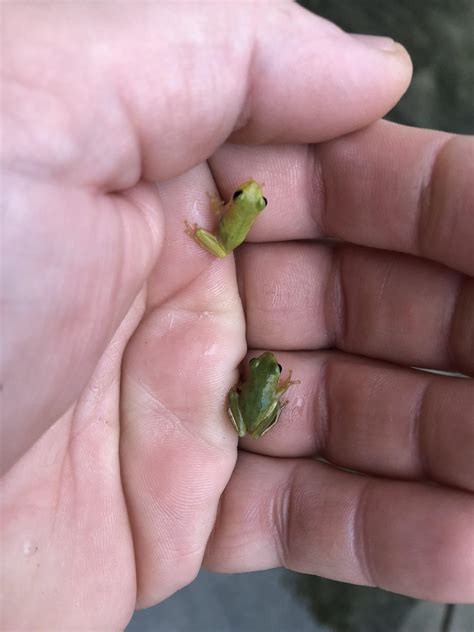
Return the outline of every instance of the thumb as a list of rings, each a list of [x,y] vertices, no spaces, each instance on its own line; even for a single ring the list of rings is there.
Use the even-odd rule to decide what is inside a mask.
[[[74,125],[73,150],[66,155],[76,179],[114,189],[130,187],[141,177],[151,180],[170,179],[210,156],[227,138],[245,143],[318,142],[353,131],[383,116],[397,101],[409,85],[412,64],[404,48],[388,38],[354,37],[293,3],[242,2],[232,3],[201,2],[197,3],[166,3],[78,4],[29,6],[26,12],[22,3],[10,9],[9,31],[12,43],[10,56],[15,67],[23,66],[21,81],[34,84],[39,95],[48,91],[66,106],[70,123]],[[50,121],[51,100],[38,99],[33,110],[44,121]]]

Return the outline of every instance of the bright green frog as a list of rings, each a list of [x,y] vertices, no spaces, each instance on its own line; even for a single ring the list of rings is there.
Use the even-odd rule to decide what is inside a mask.
[[[264,352],[260,357],[249,360],[250,372],[249,378],[229,391],[229,405],[228,412],[231,420],[240,437],[250,434],[254,438],[259,438],[271,429],[277,422],[282,409],[288,402],[281,402],[280,398],[292,384],[299,383],[299,380],[291,381],[291,369],[288,377],[280,382],[282,367],[271,352]]]
[[[261,185],[251,179],[238,187],[229,201],[223,206],[215,198],[211,198],[211,202],[214,209],[222,215],[215,235],[200,227],[186,223],[187,233],[191,236],[204,248],[216,257],[223,258],[241,244],[245,239],[260,212],[267,206],[267,201],[263,194]]]

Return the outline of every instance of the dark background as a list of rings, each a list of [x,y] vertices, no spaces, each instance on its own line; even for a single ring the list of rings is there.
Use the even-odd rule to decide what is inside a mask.
[[[414,126],[431,128],[451,132],[472,134],[474,130],[473,96],[474,73],[473,69],[474,51],[474,0],[368,0],[303,0],[300,4],[335,23],[348,32],[389,36],[404,45],[411,55],[414,66],[413,82],[402,100],[386,118],[397,122]]]
[[[135,614],[126,632],[202,632],[215,630],[221,632],[257,632],[269,630],[276,632],[455,632],[474,632],[474,612],[471,606],[454,607],[415,600],[376,589],[359,587],[283,570],[277,570],[237,575],[217,575],[203,571],[195,582],[156,607]],[[414,64],[414,78],[409,90],[396,107],[386,118],[404,124],[459,133],[474,133],[473,99],[474,21],[474,0],[306,0],[300,4],[337,24],[346,31],[390,36],[408,49]]]

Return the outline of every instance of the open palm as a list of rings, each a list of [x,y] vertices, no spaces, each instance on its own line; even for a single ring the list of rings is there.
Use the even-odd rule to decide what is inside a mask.
[[[397,100],[409,81],[410,66],[402,49],[380,51],[291,5],[218,7],[204,3],[194,10],[152,4],[115,10],[70,5],[51,11],[23,5],[9,8],[5,54],[9,69],[4,107],[8,128],[5,145],[5,309],[8,327],[5,341],[2,505],[6,623],[29,627],[124,627],[136,606],[153,605],[193,579],[203,562],[215,570],[240,571],[279,565],[430,598],[456,601],[472,597],[472,466],[469,459],[473,441],[468,416],[474,404],[471,381],[417,373],[402,364],[472,372],[472,283],[472,213],[467,212],[466,140],[379,123],[343,138],[338,137],[376,121]],[[225,414],[225,400],[247,348],[277,350],[279,359],[301,380],[277,429],[259,442],[243,440],[236,470],[237,438]],[[224,198],[250,176],[263,183],[269,206],[236,256],[216,261],[185,235],[184,220],[212,227],[207,193],[219,191]],[[454,188],[460,215],[453,221],[446,192]],[[366,475],[354,474],[314,460],[315,456]],[[239,38],[228,37],[239,24]],[[277,45],[284,31],[284,53]]]

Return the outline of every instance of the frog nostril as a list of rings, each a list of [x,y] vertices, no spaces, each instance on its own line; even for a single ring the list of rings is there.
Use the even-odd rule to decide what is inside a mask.
[[[238,189],[238,190],[234,192],[233,197],[234,200],[238,198],[243,192],[241,189]]]

